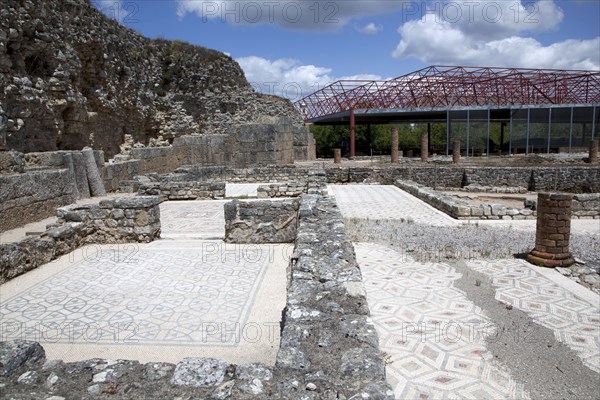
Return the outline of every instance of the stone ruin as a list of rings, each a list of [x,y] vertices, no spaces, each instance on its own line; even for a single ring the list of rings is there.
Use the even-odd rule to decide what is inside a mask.
[[[176,364],[97,359],[72,363],[45,360],[44,348],[33,342],[0,342],[0,374],[3,390],[33,386],[55,393],[61,384],[78,393],[85,387],[90,397],[118,393],[116,382],[126,376],[128,393],[162,397],[190,394],[204,398],[363,398],[393,398],[385,373],[386,356],[381,351],[368,306],[359,266],[335,200],[327,195],[326,183],[381,183],[395,185],[457,219],[538,219],[541,228],[529,260],[548,266],[564,266],[574,262],[568,249],[568,227],[548,224],[547,220],[568,221],[572,218],[600,218],[600,172],[596,166],[479,167],[470,165],[460,158],[460,143],[454,144],[453,164],[433,165],[425,153],[420,164],[399,166],[396,131],[391,166],[343,166],[339,150],[332,165],[294,166],[295,161],[315,161],[315,140],[288,100],[254,93],[237,64],[225,54],[179,42],[146,39],[99,14],[86,0],[32,2],[13,2],[3,10],[0,34],[0,164],[0,233],[54,215],[57,221],[17,242],[0,244],[0,283],[6,282],[87,244],[150,242],[161,237],[160,202],[175,200],[224,199],[226,182],[269,182],[258,187],[258,201],[235,201],[225,204],[225,241],[235,243],[294,243],[294,251],[287,270],[287,297],[280,328],[281,338],[275,365],[250,364],[234,365],[215,358],[185,359]],[[574,193],[548,199],[558,204],[525,204],[520,209],[493,203],[475,206],[443,193],[443,189],[498,192],[559,191]],[[103,197],[108,193],[121,195],[86,204],[73,204],[76,200]],[[591,146],[589,163],[597,162],[598,141]],[[422,144],[427,149],[427,135],[422,135]],[[69,22],[75,13],[80,23]]]

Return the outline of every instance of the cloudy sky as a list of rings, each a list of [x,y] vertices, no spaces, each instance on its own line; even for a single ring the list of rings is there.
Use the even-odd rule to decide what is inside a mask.
[[[296,99],[339,79],[384,79],[400,76],[429,65],[453,65],[600,70],[600,0],[419,0],[415,1],[377,0],[353,0],[337,1],[293,0],[236,1],[230,0],[91,0],[105,13],[146,36],[182,40],[225,52],[239,62],[256,90]]]

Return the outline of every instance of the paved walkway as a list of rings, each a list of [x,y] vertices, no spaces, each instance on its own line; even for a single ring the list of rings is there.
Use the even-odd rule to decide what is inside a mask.
[[[0,340],[19,338],[41,341],[49,357],[73,361],[97,357],[113,359],[134,359],[142,362],[157,361],[177,362],[186,357],[194,356],[217,357],[236,363],[262,362],[273,365],[279,345],[279,326],[286,295],[286,268],[292,245],[232,245],[219,240],[224,234],[223,201],[167,202],[160,205],[164,239],[147,244],[87,246],[2,285],[0,292]]]

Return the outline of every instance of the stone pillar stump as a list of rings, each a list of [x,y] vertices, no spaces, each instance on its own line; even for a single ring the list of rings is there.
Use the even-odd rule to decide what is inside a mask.
[[[398,163],[399,159],[398,146],[399,148],[399,138],[398,129],[396,128],[392,128],[391,135],[391,163]]]
[[[421,161],[425,162],[428,160],[429,154],[428,150],[429,144],[429,137],[428,132],[423,132],[421,135]]]
[[[336,164],[340,164],[341,162],[341,149],[339,148],[334,148],[334,163]]]
[[[559,193],[538,193],[536,236],[535,248],[528,254],[527,259],[534,264],[547,267],[564,267],[572,265],[575,262],[569,250],[570,232],[571,214],[573,194]]]
[[[453,164],[459,164],[461,161],[461,152],[460,154],[461,148],[461,143],[459,139],[457,139],[453,141],[453,145],[452,160]]]
[[[589,155],[588,162],[591,164],[598,163],[598,155],[600,144],[600,139],[596,139],[591,141],[589,151]]]

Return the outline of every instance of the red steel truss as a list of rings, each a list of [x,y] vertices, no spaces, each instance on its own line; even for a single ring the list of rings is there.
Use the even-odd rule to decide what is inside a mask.
[[[450,66],[432,66],[386,81],[344,80],[335,82],[295,102],[296,107],[308,120],[353,109],[387,109],[486,106],[495,107],[518,105],[589,104],[600,102],[600,71],[594,71],[472,67]]]

